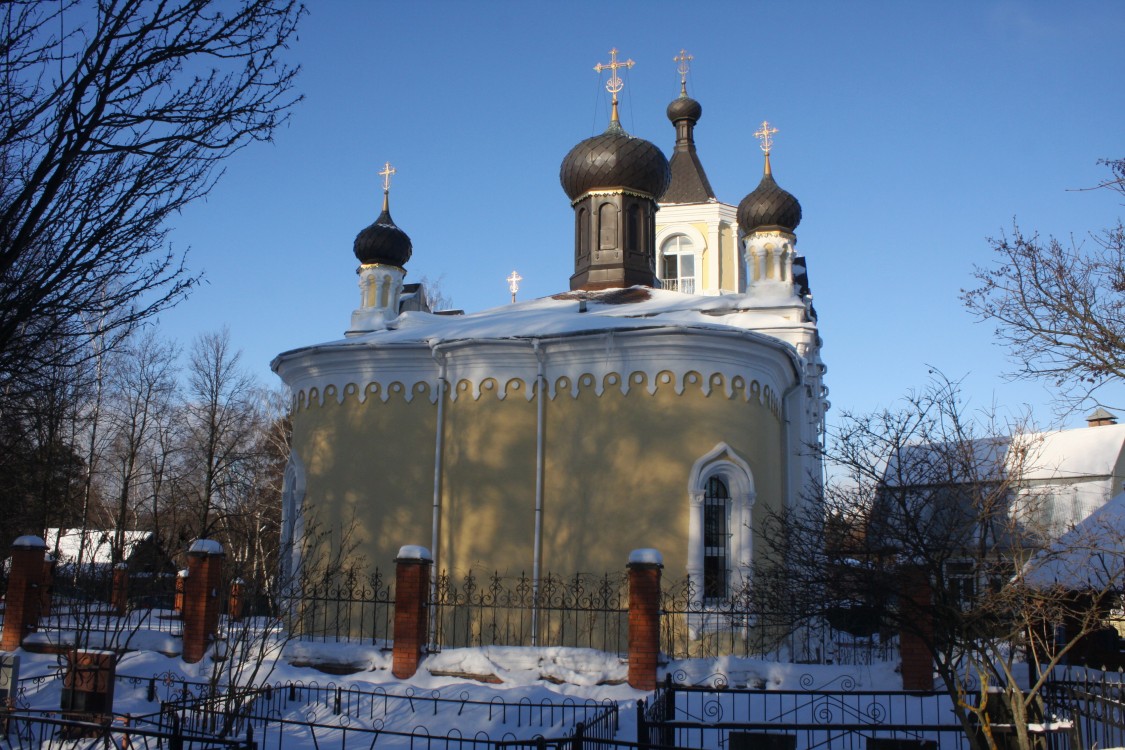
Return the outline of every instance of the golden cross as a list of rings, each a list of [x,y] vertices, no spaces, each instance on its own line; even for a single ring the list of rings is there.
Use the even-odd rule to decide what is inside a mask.
[[[389,162],[386,162],[383,169],[377,173],[383,177],[383,186],[384,192],[389,192],[390,180],[391,176],[397,173],[397,170],[391,166]]]
[[[686,78],[690,68],[690,63],[693,59],[693,55],[687,54],[685,49],[681,49],[680,54],[672,59],[678,63],[677,68],[681,76],[681,91],[686,97]]]
[[[512,298],[512,303],[515,303],[516,299],[516,294],[519,288],[519,282],[523,280],[523,277],[519,275],[517,271],[514,269],[510,276],[505,280],[509,283],[509,287]]]
[[[775,128],[770,127],[768,121],[763,121],[761,127],[753,135],[761,140],[760,148],[768,157],[772,147],[772,135],[780,132]]]
[[[610,50],[611,60],[610,64],[604,64],[600,63],[594,66],[594,70],[599,73],[607,69],[611,70],[611,76],[606,85],[606,90],[612,94],[612,110],[611,121],[618,121],[618,114],[617,110],[618,102],[617,94],[623,89],[624,83],[617,74],[618,68],[624,68],[628,69],[632,68],[635,64],[633,60],[629,59],[624,62],[618,62],[617,58],[618,50],[614,48]]]

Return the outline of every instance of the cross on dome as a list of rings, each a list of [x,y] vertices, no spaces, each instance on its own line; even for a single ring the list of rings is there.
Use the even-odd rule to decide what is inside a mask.
[[[383,211],[386,212],[389,210],[389,199],[388,199],[391,176],[397,173],[396,169],[390,165],[389,161],[385,163],[384,168],[377,173],[383,178]]]
[[[763,121],[759,130],[755,131],[753,135],[761,140],[760,147],[764,154],[769,155],[772,148],[772,135],[778,133],[778,129],[770,127],[768,121]]]
[[[389,192],[391,176],[397,173],[397,170],[391,166],[389,162],[386,162],[383,169],[378,172],[379,175],[383,177],[383,186],[384,192]]]
[[[517,271],[513,270],[510,276],[506,278],[512,298],[512,303],[515,303],[516,299],[516,294],[519,288],[519,282],[523,280],[523,277],[519,275]]]
[[[681,77],[681,93],[686,96],[686,79],[690,69],[690,63],[693,59],[692,55],[681,49],[680,54],[672,59],[677,63],[677,69]]]
[[[594,66],[594,70],[599,73],[607,69],[611,71],[611,75],[606,84],[606,90],[612,94],[612,108],[611,121],[618,122],[618,99],[617,94],[624,88],[624,82],[617,74],[618,69],[622,68],[631,69],[636,63],[630,59],[623,62],[617,61],[618,49],[614,48],[610,50],[611,62],[607,64],[598,63]]]

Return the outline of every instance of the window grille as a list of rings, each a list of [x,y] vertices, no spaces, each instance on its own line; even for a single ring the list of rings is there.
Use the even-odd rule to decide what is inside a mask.
[[[704,600],[709,601],[726,598],[729,590],[729,569],[731,536],[730,523],[730,511],[731,505],[729,489],[724,481],[718,477],[712,477],[708,481],[704,498]]]

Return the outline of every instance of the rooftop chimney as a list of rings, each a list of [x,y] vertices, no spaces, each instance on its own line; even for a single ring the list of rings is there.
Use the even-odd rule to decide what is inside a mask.
[[[1117,419],[1114,415],[1103,408],[1099,407],[1093,413],[1089,414],[1086,418],[1089,427],[1097,427],[1117,424]]]

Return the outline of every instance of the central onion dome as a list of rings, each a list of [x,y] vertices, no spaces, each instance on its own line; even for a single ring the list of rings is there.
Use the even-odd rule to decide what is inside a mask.
[[[773,178],[767,153],[764,174],[756,189],[743,198],[737,209],[737,222],[745,233],[761,230],[781,230],[792,234],[801,221],[802,213],[800,204],[794,196],[780,187]]]
[[[359,232],[355,239],[353,248],[355,256],[364,265],[378,264],[396,266],[402,269],[412,254],[412,244],[408,235],[395,224],[390,215],[387,192],[385,191],[382,211],[374,223]]]
[[[571,149],[561,164],[560,181],[569,198],[574,201],[591,190],[615,188],[657,197],[663,194],[671,178],[668,161],[661,150],[649,141],[631,136],[622,128],[618,120],[612,119],[605,133],[583,140]]]

